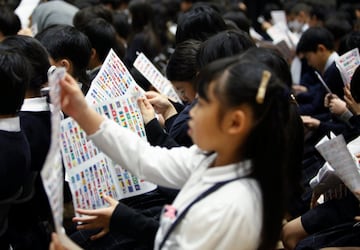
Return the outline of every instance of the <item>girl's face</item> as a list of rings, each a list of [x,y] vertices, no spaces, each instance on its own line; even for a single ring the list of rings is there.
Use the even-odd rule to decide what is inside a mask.
[[[221,122],[219,117],[221,108],[219,100],[216,97],[213,92],[214,84],[210,84],[209,89],[208,100],[202,99],[204,98],[199,98],[197,103],[190,111],[189,131],[188,132],[194,143],[198,145],[202,150],[209,151],[217,151],[216,147],[218,146],[221,139],[222,131],[220,126]]]
[[[182,101],[190,103],[191,102],[195,99],[196,93],[196,92],[192,84],[192,83],[184,81],[172,81],[172,83],[175,89]]]

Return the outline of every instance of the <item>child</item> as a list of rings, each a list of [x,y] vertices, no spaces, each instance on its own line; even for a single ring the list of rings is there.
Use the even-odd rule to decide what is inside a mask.
[[[274,247],[278,239],[284,212],[285,154],[287,146],[284,130],[287,120],[289,104],[288,98],[285,94],[286,87],[262,64],[242,63],[235,58],[231,58],[217,61],[205,68],[200,74],[199,101],[190,112],[189,133],[196,145],[189,148],[184,147],[169,149],[151,146],[132,132],[115,124],[99,115],[88,106],[76,82],[68,75],[61,82],[61,101],[63,110],[80,124],[97,146],[118,163],[140,177],[161,185],[174,188],[182,188],[173,205],[167,205],[164,210],[155,242],[155,249],[195,249],[269,249]],[[82,222],[92,222],[97,216],[83,218]],[[139,105],[143,105],[143,100],[139,99]]]
[[[29,82],[29,65],[25,58],[19,54],[16,50],[8,49],[0,46],[0,75],[1,83],[0,106],[0,166],[0,199],[3,201],[17,194],[24,184],[29,173],[30,165],[30,150],[29,145],[24,133],[20,127],[20,123],[19,112],[24,99],[26,87]],[[0,240],[0,249],[9,249],[9,237],[3,233],[7,231],[7,214],[9,210],[9,205],[3,202],[0,208],[1,211],[0,216],[2,222],[0,226],[1,235]]]
[[[46,50],[39,41],[32,37],[17,35],[7,37],[2,44],[21,52],[31,64],[30,82],[26,90],[24,102],[19,113],[21,129],[24,131],[30,146],[31,158],[31,170],[34,175],[34,180],[31,187],[33,195],[27,202],[14,206],[11,212],[9,230],[11,233],[11,243],[12,247],[22,249],[47,249],[49,244],[50,236],[47,232],[49,226],[52,222],[52,214],[39,172],[41,171],[50,146],[51,126],[51,114],[47,98],[41,96],[41,88],[47,85],[47,73],[50,66],[48,55]],[[23,211],[29,211],[24,214]]]

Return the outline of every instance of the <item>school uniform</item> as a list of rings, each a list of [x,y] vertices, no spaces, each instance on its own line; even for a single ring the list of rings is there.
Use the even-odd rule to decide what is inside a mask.
[[[4,199],[15,194],[23,184],[25,179],[28,174],[30,167],[30,151],[28,142],[23,131],[21,131],[20,124],[20,117],[14,117],[12,118],[4,118],[0,119],[0,180],[0,199]]]
[[[250,160],[217,168],[208,168],[216,158],[215,154],[206,154],[195,145],[190,148],[181,147],[173,148],[169,150],[158,147],[150,147],[148,143],[140,139],[137,135],[125,128],[120,127],[113,121],[105,120],[101,125],[98,131],[89,137],[99,148],[116,162],[122,166],[127,168],[138,177],[166,187],[175,188],[182,188],[172,205],[166,207],[160,218],[160,227],[157,233],[155,243],[155,249],[157,249],[168,229],[185,208],[202,193],[219,182],[226,181],[231,181],[193,205],[166,241],[163,249],[255,249],[259,246],[262,224],[262,201],[260,187],[256,180],[246,177],[252,172],[252,165]],[[235,177],[241,179],[232,181]],[[134,159],[134,154],[139,157]],[[123,143],[129,141],[133,143]]]
[[[11,225],[9,228],[9,237],[14,248],[25,249],[33,249],[44,250],[48,248],[50,236],[49,231],[53,224],[51,211],[47,196],[40,176],[40,172],[44,163],[50,146],[51,134],[51,114],[50,109],[45,97],[33,98],[25,99],[20,112],[19,111],[21,129],[25,134],[30,146],[31,158],[31,171],[38,172],[33,187],[34,196],[28,201],[14,206],[10,214],[10,219]],[[27,214],[22,212],[27,210]]]

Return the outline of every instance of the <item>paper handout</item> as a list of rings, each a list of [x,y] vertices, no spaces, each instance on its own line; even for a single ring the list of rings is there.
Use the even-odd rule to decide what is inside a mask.
[[[341,56],[335,60],[335,63],[341,74],[344,84],[346,84],[350,83],[353,74],[356,69],[360,64],[359,48],[356,48],[349,51]]]
[[[60,112],[60,89],[59,82],[64,76],[66,72],[64,68],[56,68],[55,70],[49,73],[48,77],[50,92],[49,92],[53,107],[51,119],[51,144],[43,167],[41,173],[44,188],[48,197],[53,216],[56,229],[57,232],[61,232],[63,219],[63,173],[61,159],[59,142],[60,120],[61,119]]]
[[[355,191],[360,191],[360,175],[355,162],[351,154],[348,149],[345,141],[343,136],[341,135],[336,137],[319,145],[316,146],[316,148],[324,158],[331,166],[335,171],[335,173],[352,192],[355,193]]]
[[[114,98],[128,94],[135,96],[139,96],[143,94],[144,90],[137,84],[124,64],[112,49],[111,49],[106,58],[99,72],[92,82],[89,90],[86,95],[86,99],[91,105],[103,102],[109,99]]]
[[[134,62],[134,66],[152,85],[161,93],[165,95],[171,99],[176,102],[182,103],[181,99],[180,99],[172,85],[170,81],[162,75],[159,71],[143,53],[139,53],[139,54]]]
[[[92,209],[108,206],[102,198],[104,193],[118,200],[148,192],[156,188],[154,184],[140,180],[129,172],[113,162],[113,161],[99,150],[91,141],[87,139],[86,134],[72,118],[68,118],[61,122],[61,150],[64,162],[69,178],[69,183],[73,198],[74,207]],[[136,102],[136,97],[123,96],[94,106],[95,110],[99,113],[115,121],[120,125],[128,128],[135,132],[141,137],[146,139],[146,136],[141,114]]]

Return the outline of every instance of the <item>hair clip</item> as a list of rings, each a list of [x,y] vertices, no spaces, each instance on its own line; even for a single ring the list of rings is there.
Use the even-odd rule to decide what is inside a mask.
[[[271,77],[271,75],[270,71],[264,70],[262,76],[261,83],[260,83],[256,97],[256,101],[258,104],[262,104],[264,101],[265,96],[268,83]]]

